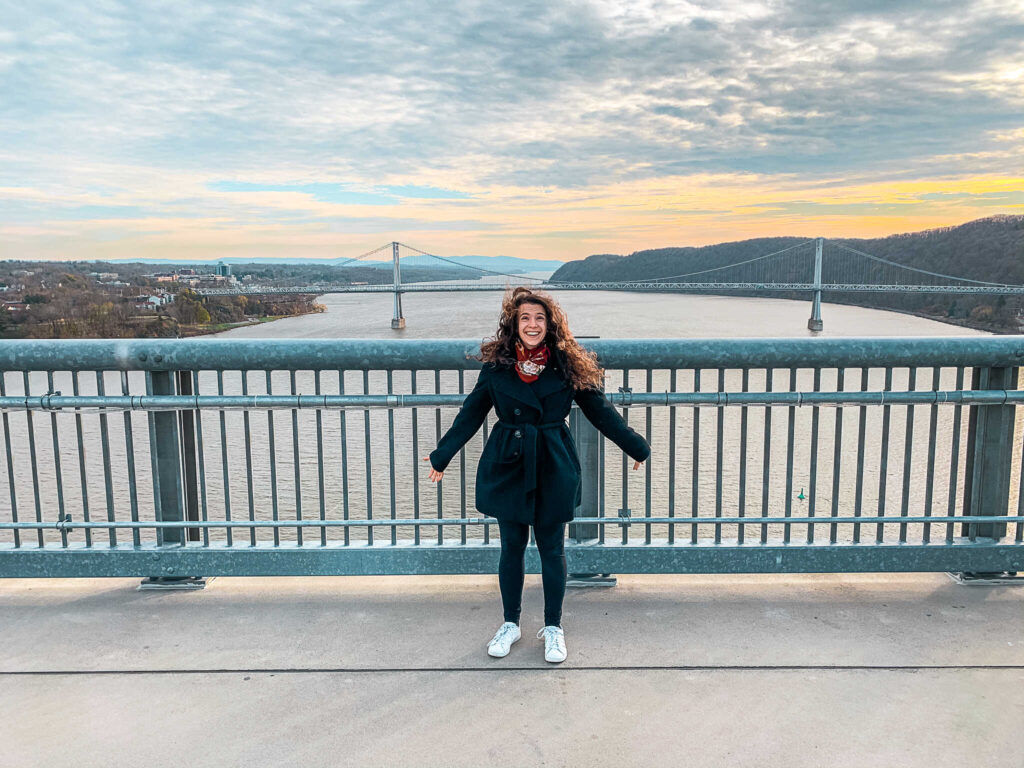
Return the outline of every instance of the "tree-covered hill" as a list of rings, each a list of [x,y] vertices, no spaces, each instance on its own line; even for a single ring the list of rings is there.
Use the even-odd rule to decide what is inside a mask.
[[[844,245],[902,265],[975,280],[1024,286],[1024,216],[1003,215],[973,221],[962,225],[872,239],[838,239],[827,241],[822,282],[841,281],[834,257],[844,252],[837,246]],[[763,238],[698,247],[664,248],[635,252],[627,256],[600,254],[564,265],[552,275],[552,280],[613,281],[665,278],[705,271],[748,260],[805,243],[811,236]],[[1017,332],[1022,302],[1018,296],[835,292],[824,295],[827,301],[908,311],[992,330]],[[698,281],[761,282],[766,279],[765,264],[771,264],[767,278],[775,282],[810,282],[813,248],[805,246],[769,260],[755,261],[736,269],[680,279]],[[875,282],[891,280],[893,268],[852,255],[859,279]],[[772,297],[807,298],[801,295],[772,292]],[[911,273],[904,274],[903,282],[917,282]]]

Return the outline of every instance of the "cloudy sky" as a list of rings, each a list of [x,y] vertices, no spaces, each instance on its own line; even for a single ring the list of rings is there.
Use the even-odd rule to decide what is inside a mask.
[[[244,3],[0,0],[0,258],[351,257],[394,239],[442,255],[478,254],[573,259],[596,253],[780,235],[869,236],[954,224],[997,213],[1024,213],[1024,5],[1018,0],[927,2],[845,0],[672,2],[589,0],[578,2],[268,2]]]

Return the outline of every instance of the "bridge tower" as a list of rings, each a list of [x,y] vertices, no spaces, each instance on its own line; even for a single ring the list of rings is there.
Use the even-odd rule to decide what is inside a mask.
[[[814,270],[814,290],[812,302],[812,310],[807,326],[810,331],[823,331],[823,322],[821,318],[821,287],[822,265],[823,238],[816,238],[816,244]]]
[[[392,241],[393,253],[394,304],[394,311],[391,323],[392,329],[404,329],[406,324],[404,316],[402,315],[401,298],[401,285],[399,259],[399,243]]]

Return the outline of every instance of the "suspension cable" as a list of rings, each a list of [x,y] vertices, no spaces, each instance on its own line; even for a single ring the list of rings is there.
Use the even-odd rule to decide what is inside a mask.
[[[398,245],[418,254],[430,257],[452,264],[461,268],[472,269],[484,273],[515,278],[521,280],[532,280],[544,282],[545,278],[537,278],[496,271],[457,262],[451,259],[429,253],[402,243]]]
[[[995,282],[975,280],[967,278],[938,273],[901,264],[879,257],[870,254],[848,246],[836,241],[829,241],[833,245],[877,262],[883,263],[891,266],[931,276],[982,285],[997,287],[1022,287],[1015,285]]]
[[[738,266],[755,262],[772,257],[803,246],[813,242],[813,240],[808,240],[772,253],[767,254],[743,261],[727,265],[697,271],[683,274],[630,282],[636,282],[647,283],[673,279],[698,275]]]

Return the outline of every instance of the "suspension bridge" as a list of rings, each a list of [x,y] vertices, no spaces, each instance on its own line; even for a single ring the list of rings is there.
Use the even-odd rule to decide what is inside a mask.
[[[1024,295],[1024,286],[979,280],[913,267],[871,254],[841,242],[814,238],[763,254],[689,272],[631,280],[601,281],[555,280],[482,268],[392,241],[364,254],[330,264],[335,267],[349,267],[357,264],[384,267],[389,250],[393,281],[386,283],[316,283],[294,286],[248,285],[225,288],[204,288],[197,291],[202,296],[355,293],[394,293],[393,329],[405,328],[400,295],[413,292],[503,291],[514,282],[547,291],[610,290],[666,292],[745,293],[809,293],[812,304],[808,327],[812,331],[822,330],[821,306],[822,294],[844,292]],[[475,280],[456,280],[401,282],[401,262],[411,257],[426,258],[477,274]]]

